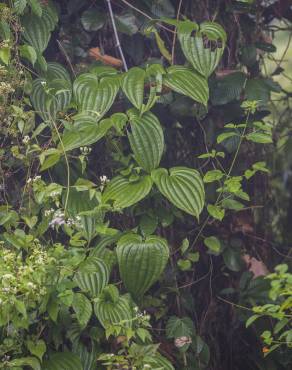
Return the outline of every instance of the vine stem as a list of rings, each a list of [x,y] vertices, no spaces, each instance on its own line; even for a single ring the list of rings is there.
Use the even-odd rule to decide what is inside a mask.
[[[174,33],[172,45],[171,62],[172,66],[174,64],[175,52],[175,47],[177,36],[177,28],[176,26]],[[176,20],[178,21],[180,16],[181,9],[183,0],[180,0],[178,7]]]
[[[50,117],[52,123],[54,127],[58,137],[60,141],[66,164],[67,170],[67,190],[64,207],[64,212],[66,216],[66,214],[67,206],[69,197],[70,189],[70,168],[68,159],[66,151],[60,134],[57,126],[54,120]]]
[[[236,152],[234,156],[231,164],[229,169],[227,173],[227,176],[230,176],[235,164],[241,147],[241,145],[245,136],[246,131],[248,122],[249,121],[250,111],[247,113],[247,117],[245,122],[246,124],[242,133]],[[194,247],[194,246],[198,240],[206,226],[210,218],[210,215],[208,215],[202,225],[198,233],[195,238],[194,242],[192,243],[192,247]],[[222,191],[221,191],[216,200],[215,205],[216,206],[220,200],[222,195]]]
[[[106,0],[107,2],[109,12],[113,29],[116,43],[116,47],[118,48],[123,64],[124,68],[127,73],[128,69],[128,68],[124,55],[120,42],[117,30],[113,12],[111,2],[111,0]]]

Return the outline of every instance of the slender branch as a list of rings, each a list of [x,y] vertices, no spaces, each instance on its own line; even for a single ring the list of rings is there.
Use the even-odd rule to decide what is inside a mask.
[[[108,5],[108,8],[114,33],[116,43],[116,47],[118,48],[123,64],[125,71],[128,71],[128,68],[124,55],[120,42],[116,26],[113,12],[111,4],[111,0],[106,0]]]
[[[171,57],[172,55],[171,61],[172,66],[174,63],[175,51],[175,47],[177,35],[177,28],[176,26],[174,33],[172,45],[172,52]],[[180,0],[178,8],[176,20],[178,21],[180,16],[181,9],[182,3],[183,0]]]

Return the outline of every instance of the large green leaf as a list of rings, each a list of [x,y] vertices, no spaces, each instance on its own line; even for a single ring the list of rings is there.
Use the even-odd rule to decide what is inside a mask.
[[[152,178],[161,193],[172,203],[177,207],[188,213],[197,217],[198,218],[203,208],[205,196],[204,185],[201,177],[197,170],[184,167],[175,167],[170,169],[168,174],[168,170],[161,168],[152,171]]]
[[[111,270],[113,266],[113,265],[117,263],[117,260],[115,251],[111,250],[109,247],[116,244],[116,243],[122,234],[118,233],[117,234],[109,236],[105,236],[100,239],[95,247],[91,250],[90,255],[90,256],[97,257],[101,259],[109,266],[109,270]]]
[[[83,370],[83,367],[79,358],[76,354],[68,352],[59,352],[51,355],[48,360],[43,363],[42,370]]]
[[[156,236],[149,236],[144,240],[138,234],[127,234],[120,239],[117,246],[117,254],[120,274],[126,288],[132,295],[136,299],[140,298],[159,278],[167,263],[169,256],[169,249],[166,240]]]
[[[78,285],[81,290],[85,292],[88,292],[94,297],[98,296],[106,285],[108,284],[109,278],[109,269],[106,263],[100,259],[96,257],[89,257],[82,263],[81,263],[74,277],[74,278]]]
[[[204,77],[189,69],[185,67],[181,66],[172,66],[167,69],[167,74],[164,75],[163,83],[174,91],[187,96],[198,102],[204,104],[206,107],[209,97],[209,90],[207,81]]]
[[[91,303],[87,297],[84,294],[80,293],[75,293],[73,297],[73,301],[72,306],[76,314],[77,319],[80,325],[82,326],[86,326],[91,317],[92,313],[92,307]]]
[[[128,132],[128,136],[130,143],[132,149],[137,162],[145,171],[150,172],[154,169],[158,167],[163,153],[164,147],[164,137],[162,128],[158,119],[153,113],[149,112],[144,113],[142,117],[139,117],[139,115],[132,111],[130,115],[130,120],[131,132]]]
[[[144,365],[152,365],[152,369],[175,370],[173,366],[170,362],[169,360],[168,360],[163,356],[158,353],[154,356],[152,356],[147,359],[144,361]]]
[[[69,105],[71,101],[72,91],[71,80],[69,75],[65,68],[59,64],[53,62],[48,64],[46,73],[42,76],[33,81],[31,97],[31,101],[36,112],[45,120],[55,119],[56,115],[58,111],[64,111]]]
[[[226,41],[226,34],[223,28],[218,24],[214,22],[209,22],[207,21],[201,24],[198,29],[198,25],[189,21],[184,21],[179,24],[178,31],[178,37],[184,54],[186,58],[191,64],[195,70],[205,77],[209,77],[212,72],[214,71],[222,56]],[[195,36],[191,36],[193,32],[195,32]]]
[[[73,348],[72,349],[74,353],[78,355],[81,361],[83,368],[83,370],[96,370],[96,361],[98,356],[99,350],[99,349],[96,344],[92,339],[90,344],[90,346],[83,344],[80,340],[76,340],[73,344]]]
[[[63,113],[70,104],[72,92],[71,91],[71,85],[68,81],[61,79],[55,79],[49,82],[43,78],[37,78],[32,85],[31,101],[37,114],[39,114],[44,120],[48,120],[50,121],[56,119],[57,112],[62,111]]]
[[[23,368],[23,366],[28,367],[34,370],[41,370],[41,368],[39,360],[35,357],[25,357],[21,358],[17,358],[9,362],[9,368]]]
[[[94,310],[97,317],[103,327],[105,328],[109,325],[115,325],[119,324],[123,321],[123,326],[130,327],[132,326],[132,316],[130,304],[128,299],[124,296],[120,296],[117,288],[113,285],[109,285],[103,290],[102,294],[98,297],[94,306]]]
[[[216,79],[210,87],[211,97],[212,104],[217,105],[221,105],[226,104],[235,100],[240,100],[246,79],[246,75],[241,72],[236,72],[221,78]]]
[[[124,74],[122,81],[122,89],[125,94],[132,104],[139,110],[141,110],[143,102],[144,94],[145,71],[143,69],[136,67],[134,67]]]
[[[65,151],[69,151],[80,147],[94,144],[96,142],[105,136],[109,129],[114,125],[114,121],[109,118],[105,119],[98,123],[93,116],[83,115],[78,117],[75,122],[70,129],[65,131],[62,137],[62,141]],[[60,148],[62,148],[60,143]]]
[[[80,75],[74,82],[73,86],[73,90],[75,98],[78,108],[79,112],[87,113],[94,116],[98,119],[101,119],[110,108],[112,105],[118,92],[120,85],[120,80],[119,76],[108,76],[104,77],[99,80],[97,75],[92,73],[86,73]]]
[[[21,23],[24,29],[23,34],[24,39],[32,46],[34,47],[36,51],[42,54],[47,47],[51,34],[55,27],[57,23],[58,19],[58,15],[54,5],[51,3],[43,8],[41,17],[34,14],[30,14],[28,13],[23,16],[21,20]]]
[[[130,206],[138,202],[144,198],[148,195],[152,187],[152,181],[151,177],[147,175],[148,176],[141,176],[138,180],[130,182],[129,179],[122,176],[118,176],[112,179],[108,185],[103,195],[103,202],[113,201],[114,207],[119,208],[125,208]]]

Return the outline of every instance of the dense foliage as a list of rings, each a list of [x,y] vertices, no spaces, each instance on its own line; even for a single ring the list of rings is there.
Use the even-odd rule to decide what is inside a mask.
[[[1,123],[0,174],[0,368],[17,370],[178,369],[260,369],[282,370],[291,366],[292,276],[289,272],[289,229],[282,227],[291,201],[284,188],[289,182],[289,161],[282,161],[290,144],[289,118],[291,93],[274,78],[287,73],[278,59],[270,74],[265,64],[273,62],[276,47],[273,43],[274,32],[291,30],[292,11],[288,1],[175,1],[167,0],[59,1],[15,0],[0,3],[0,109]],[[275,108],[275,95],[282,102]]]

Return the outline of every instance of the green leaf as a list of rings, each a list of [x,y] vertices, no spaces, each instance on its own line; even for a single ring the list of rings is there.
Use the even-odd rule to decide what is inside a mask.
[[[232,199],[224,199],[222,202],[222,207],[226,209],[230,209],[233,210],[238,211],[244,208],[246,206],[240,202],[236,200]]]
[[[145,365],[149,364],[147,365],[151,364],[153,369],[170,370],[174,370],[174,368],[170,361],[158,353],[156,355],[146,359],[144,363]]]
[[[212,236],[205,238],[204,241],[205,246],[209,249],[209,251],[213,253],[214,254],[218,255],[221,251],[221,245],[220,241],[217,237],[213,236]]]
[[[87,324],[91,317],[92,313],[92,307],[91,303],[85,295],[81,293],[78,293],[74,294],[73,302],[72,306],[76,314],[77,319],[79,323],[82,327],[87,325]]]
[[[85,113],[93,116],[100,120],[111,107],[114,101],[119,89],[120,85],[119,76],[106,76],[100,79],[95,74],[91,73],[85,73],[78,76],[73,85],[73,90],[79,112]]]
[[[179,259],[177,262],[177,264],[180,270],[185,271],[187,271],[191,269],[192,265],[190,260]]]
[[[38,359],[34,357],[27,357],[23,358],[18,358],[13,360],[8,364],[10,365],[17,368],[19,367],[23,368],[23,366],[27,366],[33,369],[34,370],[41,370],[41,367]],[[56,368],[55,370],[57,370]]]
[[[124,33],[130,36],[131,36],[137,33],[139,29],[137,23],[137,19],[134,13],[130,10],[123,12],[118,15],[115,15],[115,19],[117,28],[119,32]]]
[[[187,336],[191,337],[195,334],[195,330],[194,325],[192,321],[189,317],[184,317],[180,318],[176,316],[171,316],[168,320],[166,326],[166,334],[167,338],[171,339],[172,338],[177,338],[183,336]]]
[[[94,306],[94,311],[98,319],[103,327],[106,328],[111,325],[120,325],[123,323],[123,327],[132,327],[132,317],[130,305],[128,299],[124,296],[120,296],[117,288],[112,285],[108,285],[103,291],[101,295],[98,297]]]
[[[167,74],[164,75],[163,84],[170,88],[176,92],[185,95],[202,104],[206,106],[209,98],[209,90],[207,80],[203,77],[187,68],[182,66],[172,66],[167,69]]]
[[[84,11],[81,17],[81,23],[85,30],[89,32],[96,31],[97,31],[103,27],[105,23],[105,16],[99,9],[95,8],[91,8],[85,11]]]
[[[212,171],[208,171],[204,176],[203,181],[206,183],[210,183],[215,181],[219,181],[224,175],[224,173],[220,170],[210,170]]]
[[[130,112],[130,120],[131,132],[128,132],[128,136],[134,155],[136,161],[145,171],[150,172],[154,169],[158,167],[163,153],[164,147],[164,138],[163,131],[161,127],[160,123],[156,116],[150,112],[145,112],[141,118],[134,112]]]
[[[245,324],[246,328],[247,328],[253,323],[261,316],[259,315],[251,315],[253,316],[249,317]]]
[[[65,151],[69,151],[80,147],[85,146],[91,145],[98,141],[105,136],[109,129],[114,125],[114,121],[109,118],[105,119],[98,123],[97,123],[95,118],[86,115],[79,118],[78,119],[70,130],[65,130],[65,131],[62,137],[62,141]],[[62,149],[62,145],[60,143],[59,147],[60,151]]]
[[[70,76],[64,67],[57,63],[48,63],[46,73],[41,77],[34,80],[32,88],[31,99],[34,108],[39,115],[45,120],[55,119],[57,112],[60,111],[64,112],[70,103],[72,94],[71,89],[72,90]]]
[[[172,56],[167,49],[163,40],[160,36],[157,30],[154,30],[154,33],[157,45],[161,53],[167,61],[171,64],[172,58]]]
[[[271,134],[264,132],[253,132],[246,135],[246,139],[253,142],[257,143],[266,144],[271,143],[273,142]]]
[[[225,265],[231,270],[235,272],[239,272],[244,266],[245,265],[242,259],[241,255],[240,250],[233,248],[226,248],[223,253],[223,257]]]
[[[56,352],[58,353],[53,353],[49,358],[48,360],[43,363],[42,370],[83,370],[83,367],[79,358],[76,354],[68,352]]]
[[[31,8],[33,13],[39,17],[43,16],[42,15],[42,9],[41,2],[38,0],[27,0]]]
[[[70,103],[71,99],[71,83],[62,79],[55,79],[49,82],[43,78],[38,78],[33,82],[32,89],[31,100],[37,114],[38,114],[45,120],[50,121],[56,119],[57,112],[62,111],[63,113]]]
[[[27,0],[14,0],[13,3],[13,8],[15,9],[16,13],[16,14],[21,15],[23,12],[27,4]]]
[[[96,257],[89,256],[85,261],[81,263],[74,277],[74,279],[77,283],[80,289],[85,292],[89,292],[93,297],[97,297],[102,291],[104,287],[108,284],[109,278],[109,270],[107,264],[102,260]]]
[[[21,23],[24,29],[23,36],[26,41],[38,52],[42,54],[45,49],[47,48],[51,33],[54,29],[57,23],[58,19],[58,15],[56,10],[52,3],[44,7],[42,11],[42,16],[40,17],[34,14],[30,14],[28,13],[23,16],[21,20]]]
[[[225,215],[225,210],[220,207],[216,205],[214,205],[208,204],[207,209],[208,213],[214,218],[220,220],[221,222]]]
[[[37,59],[37,54],[35,50],[32,46],[26,44],[19,47],[21,57],[22,57],[28,60],[34,66],[35,63]]]
[[[178,208],[194,216],[198,219],[204,205],[205,195],[203,182],[198,171],[184,167],[175,167],[170,169],[168,174],[168,170],[161,168],[154,170],[151,175],[160,192],[172,203]]]
[[[141,298],[144,294],[159,278],[165,267],[169,257],[169,251],[167,241],[157,236],[149,236],[144,240],[138,234],[125,234],[119,241],[117,247],[117,255],[119,266],[120,274],[127,290],[132,294],[135,299]]]
[[[218,144],[229,138],[236,136],[240,136],[235,132],[227,132],[220,134],[217,138],[217,142]]]
[[[148,176],[141,176],[137,181],[133,182],[126,178],[122,176],[118,176],[112,179],[106,188],[102,198],[104,202],[113,201],[114,208],[124,208],[129,207],[134,204],[138,202],[144,198],[148,195],[152,187],[152,181],[151,177],[147,175]]]
[[[188,343],[186,343],[179,347],[180,352],[186,352],[189,347],[191,343],[191,339],[195,334],[195,329],[192,320],[188,317],[184,317],[180,318],[175,316],[171,316],[168,320],[166,324],[166,334],[167,338],[182,339],[186,339]]]
[[[210,92],[212,104],[217,105],[223,105],[231,102],[235,100],[239,100],[242,94],[245,82],[247,78],[245,74],[241,72],[236,72],[229,75],[216,79],[211,86]]]
[[[144,92],[145,72],[142,68],[134,67],[124,74],[122,81],[122,89],[125,94],[131,103],[140,111],[142,107],[143,104]]]
[[[61,155],[59,151],[54,153],[53,153],[47,156],[43,162],[40,169],[41,172],[47,169],[52,167],[53,166],[57,163],[59,162]]]
[[[43,356],[46,351],[46,345],[44,341],[42,340],[37,340],[36,342],[29,340],[28,340],[26,344],[31,354],[35,356],[41,361]]]
[[[182,50],[186,58],[197,72],[206,77],[210,76],[217,66],[222,56],[225,46],[227,36],[223,28],[217,23],[207,21],[201,24],[199,30],[196,24],[192,25],[190,21],[186,21],[184,22],[180,22],[178,29],[178,36]],[[195,36],[192,36],[194,29],[196,32]]]
[[[11,51],[10,47],[1,47],[0,50],[0,60],[6,65],[8,65],[11,57]]]

